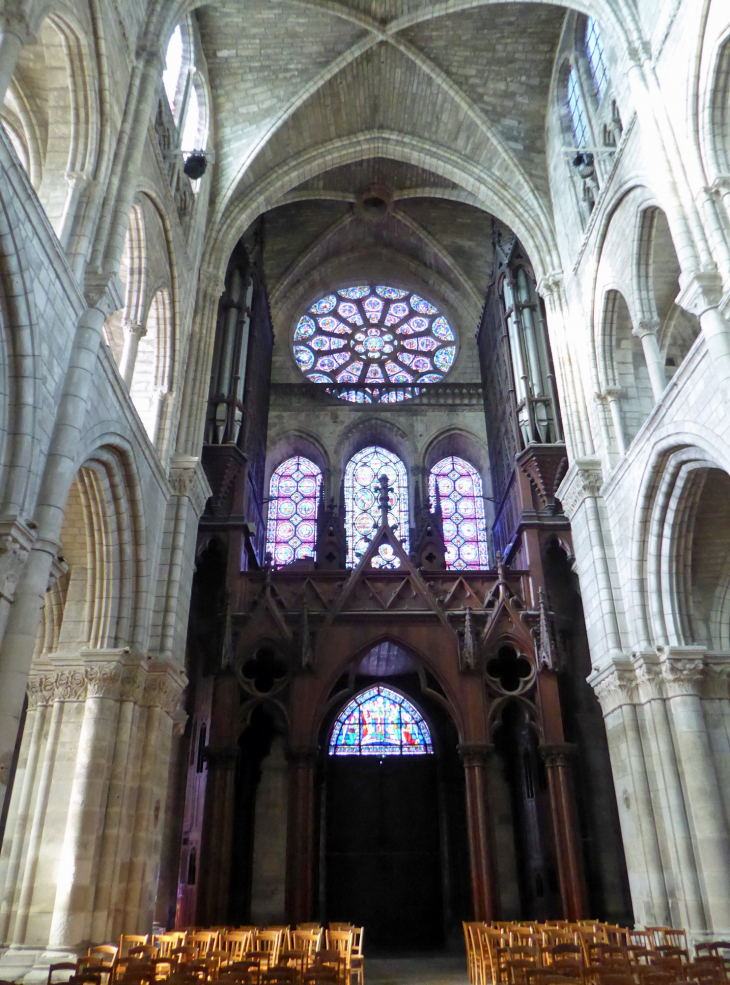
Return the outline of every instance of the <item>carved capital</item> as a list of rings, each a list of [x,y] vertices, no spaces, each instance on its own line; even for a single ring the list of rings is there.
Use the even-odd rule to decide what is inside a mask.
[[[174,455],[171,462],[169,480],[175,495],[189,498],[198,519],[202,514],[206,504],[212,492],[199,457]]]
[[[635,671],[632,665],[628,661],[626,666],[620,666],[615,662],[607,668],[591,675],[587,680],[593,688],[601,707],[604,717],[620,707],[636,703],[638,695],[638,689]]]
[[[54,700],[55,692],[55,674],[44,672],[39,673],[32,673],[29,677],[27,688],[28,706],[29,710],[33,710],[42,705],[49,705]]]
[[[134,319],[125,319],[123,322],[123,328],[125,333],[136,336],[140,340],[147,335],[147,326]]]
[[[574,459],[570,465],[564,478],[555,492],[563,507],[564,512],[571,521],[582,503],[589,496],[595,497],[599,495],[603,482],[603,477],[600,461],[596,459]]]
[[[145,683],[145,672],[141,664],[137,664],[123,667],[120,688],[120,700],[125,701],[131,701],[137,704],[141,702],[144,693]]]
[[[101,662],[87,665],[84,672],[87,684],[87,698],[104,698],[114,700],[119,700],[121,694],[122,674],[122,668],[118,662]]]
[[[55,687],[55,699],[60,701],[67,702],[85,701],[87,696],[87,681],[83,670],[78,668],[70,668],[59,671],[56,675],[54,683]]]
[[[698,272],[688,276],[680,276],[680,291],[675,302],[681,307],[700,318],[707,310],[719,307],[722,299],[722,281],[720,275],[716,272]]]
[[[657,651],[660,657],[660,666],[663,679],[664,691],[668,698],[679,696],[700,696],[702,692],[706,674],[705,657],[706,651],[704,647],[696,648],[685,648],[657,647]]]
[[[9,5],[4,11],[0,13],[0,33],[3,35],[14,35],[18,40],[22,46],[32,44],[36,41],[36,36],[30,21],[26,14],[22,12],[17,5]]]
[[[550,302],[551,306],[557,306],[561,303],[562,297],[564,278],[562,270],[555,270],[547,273],[538,279],[536,288],[538,294],[546,300]]]
[[[84,282],[84,292],[87,304],[91,308],[95,308],[102,312],[106,318],[124,306],[124,289],[118,274],[98,274],[87,271]]]
[[[641,319],[631,332],[640,339],[647,335],[652,335],[656,336],[661,326],[661,323],[659,319]]]
[[[0,597],[12,603],[17,585],[36,537],[35,530],[18,517],[0,519]]]
[[[158,707],[171,718],[175,716],[183,689],[187,683],[186,677],[171,664],[164,662],[154,663],[148,670],[141,704],[148,707]]]
[[[705,664],[706,674],[703,684],[703,697],[710,699],[730,699],[730,661],[726,658],[719,658],[709,657]]]

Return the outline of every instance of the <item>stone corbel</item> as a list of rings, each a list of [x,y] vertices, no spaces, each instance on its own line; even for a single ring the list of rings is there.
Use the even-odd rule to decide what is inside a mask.
[[[190,500],[198,520],[203,512],[212,492],[199,457],[182,455],[178,454],[173,456],[170,467],[169,480],[175,495],[186,497]]]
[[[18,582],[36,538],[35,525],[24,521],[18,517],[8,517],[0,519],[0,598],[12,603]]]
[[[600,460],[591,458],[582,458],[572,460],[565,476],[555,494],[560,501],[567,516],[571,522],[582,502],[589,496],[595,497],[599,495],[603,482],[603,476]]]
[[[158,707],[169,717],[175,721],[181,696],[187,683],[187,679],[184,673],[169,662],[164,660],[156,660],[147,662],[147,671],[142,702],[145,707]]]
[[[563,300],[563,272],[560,270],[551,271],[544,275],[538,280],[536,289],[538,294],[548,303],[551,311],[559,309]]]

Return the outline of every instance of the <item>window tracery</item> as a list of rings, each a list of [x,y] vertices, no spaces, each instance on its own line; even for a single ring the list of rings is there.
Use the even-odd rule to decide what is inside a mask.
[[[452,367],[456,354],[456,335],[448,321],[431,302],[412,292],[385,285],[355,285],[326,295],[315,302],[299,320],[294,332],[293,355],[299,369],[312,382],[321,384],[334,383],[357,384],[359,389],[337,393],[341,399],[361,403],[402,401],[418,393],[418,387],[401,390],[382,390],[383,385],[439,383]]]
[[[567,89],[567,102],[574,141],[576,147],[585,147],[588,143],[588,131],[587,114],[577,70],[575,66],[571,66],[568,76]]]
[[[348,462],[345,473],[346,526],[348,550],[348,566],[355,567],[365,553],[380,522],[379,489],[378,480],[381,475],[386,474],[390,488],[388,507],[388,521],[408,553],[409,547],[409,523],[407,478],[404,464],[396,455],[381,447],[371,446],[361,450]],[[383,545],[379,553],[372,562],[374,568],[397,568],[401,563],[389,545]]]
[[[413,704],[402,695],[391,689],[378,685],[359,694],[348,704],[336,720],[329,744],[329,755],[367,755],[376,756],[413,755],[427,755],[433,753],[433,746],[428,725]]]
[[[484,505],[481,478],[475,468],[463,459],[455,456],[448,456],[437,463],[431,470],[429,478],[429,492],[432,508],[435,509],[437,497],[442,511],[444,541],[446,549],[446,567],[450,569],[489,568],[489,562]]]
[[[315,554],[317,509],[322,478],[321,470],[310,460],[301,456],[296,456],[283,462],[274,472],[270,481],[270,498],[267,527],[267,538],[266,551],[271,554],[275,566],[281,566],[303,558],[313,558]]]

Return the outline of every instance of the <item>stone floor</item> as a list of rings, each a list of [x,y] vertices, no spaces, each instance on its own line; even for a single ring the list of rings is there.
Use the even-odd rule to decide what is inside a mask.
[[[438,953],[434,954],[422,953],[416,955],[391,957],[381,956],[366,958],[365,967],[366,985],[468,985],[465,958],[463,954],[459,955]]]

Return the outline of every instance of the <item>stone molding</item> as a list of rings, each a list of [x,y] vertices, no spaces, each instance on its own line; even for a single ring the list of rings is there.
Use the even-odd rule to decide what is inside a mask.
[[[603,475],[600,460],[591,458],[582,458],[572,460],[566,474],[555,493],[563,507],[563,511],[571,522],[583,501],[589,496],[595,497],[599,495],[603,482]]]
[[[81,650],[78,656],[51,655],[47,664],[30,673],[27,690],[29,708],[34,709],[41,705],[48,705],[54,702],[83,702],[90,698],[101,698],[116,701],[131,701],[143,707],[159,707],[169,718],[174,718],[177,712],[181,694],[187,682],[185,676],[171,664],[164,661],[152,661],[142,655],[131,656],[127,650]]]
[[[490,757],[494,751],[494,745],[489,743],[467,743],[458,744],[457,750],[460,757],[465,768],[480,766],[486,766]]]
[[[657,336],[657,335],[662,324],[658,318],[652,318],[650,319],[641,319],[632,331],[633,335],[640,339],[647,335]]]
[[[173,455],[170,467],[169,481],[174,494],[189,498],[198,519],[202,514],[208,500],[213,494],[199,457],[182,455]]]
[[[624,705],[636,703],[638,691],[634,668],[628,659],[624,666],[614,662],[608,667],[589,676],[588,683],[592,686],[601,706],[604,717]]]
[[[124,288],[118,274],[96,274],[87,272],[84,281],[84,295],[89,308],[95,308],[102,312],[105,316],[109,316],[124,306]]]

